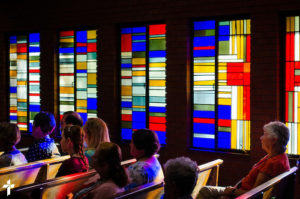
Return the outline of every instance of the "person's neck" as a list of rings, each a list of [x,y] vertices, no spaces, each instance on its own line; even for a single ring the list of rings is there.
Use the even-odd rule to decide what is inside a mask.
[[[73,151],[69,153],[70,155],[70,157],[80,157],[79,153],[74,153]]]
[[[272,152],[268,153],[269,158],[271,158],[275,156],[280,154],[280,152],[278,151],[270,151]]]

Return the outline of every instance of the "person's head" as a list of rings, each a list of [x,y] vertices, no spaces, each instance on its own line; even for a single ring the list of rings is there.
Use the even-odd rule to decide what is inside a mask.
[[[140,129],[133,132],[131,141],[130,148],[131,155],[138,159],[144,157],[150,157],[152,156],[159,151],[160,147],[160,144],[157,136],[155,132],[151,130],[147,129]]]
[[[84,138],[88,146],[88,148],[94,148],[96,149],[100,143],[105,142],[110,142],[109,134],[108,129],[106,124],[102,119],[98,118],[89,118],[85,124],[83,128],[84,134]]]
[[[92,157],[95,170],[98,172],[103,180],[111,180],[117,185],[120,187],[124,187],[127,183],[128,181],[128,177],[124,169],[121,165],[121,156],[122,156],[120,147],[116,144],[111,142],[102,142],[104,143],[100,143],[96,150],[95,154]]]
[[[61,146],[63,152],[67,152],[68,153],[72,156],[74,154],[79,154],[88,169],[88,165],[84,156],[83,147],[83,140],[84,138],[82,129],[80,126],[72,125],[74,126],[69,125],[65,127],[62,133],[62,138],[60,142]]]
[[[8,152],[14,150],[15,145],[20,141],[21,137],[21,135],[18,126],[15,124],[6,122],[2,122],[1,124],[0,122],[0,151]]]
[[[33,123],[33,131],[32,135],[37,139],[43,138],[44,137],[52,133],[55,128],[56,124],[53,114],[47,112],[43,112],[43,111],[35,115]]]
[[[71,111],[66,111],[68,112],[64,112],[63,116],[60,123],[61,123],[61,127],[62,131],[64,129],[66,125],[76,125],[82,127],[83,123],[83,121],[81,117],[77,112]]]
[[[164,165],[165,183],[164,189],[166,198],[170,198],[191,195],[192,192],[196,184],[198,177],[199,170],[196,162],[191,160],[190,158],[184,157],[179,157],[177,158],[168,160]]]
[[[289,130],[284,123],[283,123],[279,121],[272,121],[274,122],[270,122],[263,127],[264,133],[260,138],[262,144],[262,148],[267,152],[269,153],[273,152],[278,153],[282,153],[286,151],[286,146],[289,140],[290,134]]]

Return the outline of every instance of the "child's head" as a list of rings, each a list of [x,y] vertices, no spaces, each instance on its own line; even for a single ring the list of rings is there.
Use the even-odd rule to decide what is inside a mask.
[[[3,123],[0,123],[0,151],[8,152],[13,150],[16,144],[20,141],[21,137],[21,135],[18,126],[15,124],[5,122],[1,122]]]
[[[120,147],[116,144],[111,142],[102,142],[104,143],[100,143],[95,153],[92,157],[95,170],[99,173],[101,177],[104,181],[110,179],[114,182],[120,187],[124,187],[127,183],[128,181],[128,177],[124,169],[121,165],[121,156],[122,156]]]
[[[82,129],[80,126],[72,125],[67,125],[63,130],[62,134],[62,138],[60,142],[61,146],[63,152],[67,152],[68,153],[72,156],[74,154],[78,154],[83,159],[88,169],[88,165],[85,160],[83,150],[83,141],[84,137]]]
[[[56,124],[53,114],[46,112],[42,112],[44,111],[40,112],[34,117],[33,128],[33,136],[37,139],[43,138],[48,135],[52,133],[55,128]]]
[[[83,123],[83,121],[81,117],[77,112],[71,111],[66,111],[68,112],[64,112],[64,113],[61,120],[61,129],[63,132],[63,128],[64,129],[66,125],[77,125],[81,127],[82,127]]]
[[[102,119],[98,118],[89,118],[85,124],[83,128],[84,133],[84,137],[87,144],[89,148],[94,148],[96,149],[100,143],[105,142],[110,142],[109,134],[108,129],[106,124]]]

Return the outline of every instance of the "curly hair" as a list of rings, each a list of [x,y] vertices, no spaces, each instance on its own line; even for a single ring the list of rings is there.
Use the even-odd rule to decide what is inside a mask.
[[[66,126],[63,131],[63,135],[66,139],[70,138],[70,139],[73,144],[73,148],[74,152],[79,154],[85,165],[86,171],[89,166],[84,155],[83,148],[84,135],[83,134],[82,128],[79,126],[73,125],[75,126],[68,125],[70,126]]]
[[[136,130],[132,135],[132,140],[135,147],[140,150],[144,150],[144,153],[145,157],[150,157],[159,151],[160,147],[160,144],[156,133],[153,131],[149,129],[138,129],[140,130]]]
[[[168,183],[175,183],[178,190],[177,190],[181,197],[188,194],[191,194],[197,181],[198,177],[199,170],[196,162],[187,157],[179,157],[177,158],[168,160],[164,165],[165,175],[165,182]]]
[[[17,125],[12,123],[5,122],[1,122],[3,123],[0,123],[0,142],[1,150],[3,150],[6,152],[13,150],[13,147],[20,141],[21,137],[20,131]]]
[[[89,148],[97,148],[100,143],[105,142],[110,142],[109,133],[106,123],[101,119],[99,118],[89,118],[85,124],[83,128],[85,134],[86,132],[88,140],[87,143]]]
[[[109,170],[108,172],[108,176],[114,183],[120,187],[124,187],[128,182],[128,178],[127,174],[121,164],[121,156],[122,156],[120,147],[116,144],[111,142],[103,142],[98,146],[97,151],[95,154],[95,157],[96,161],[100,166],[102,162],[104,162],[109,165],[108,166]]]

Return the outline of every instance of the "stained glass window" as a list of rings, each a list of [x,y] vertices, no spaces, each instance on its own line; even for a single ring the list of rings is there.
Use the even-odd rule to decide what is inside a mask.
[[[300,119],[299,115],[300,111],[299,112],[300,102],[299,98],[300,94],[300,50],[299,52],[300,44],[300,40],[299,27],[300,23],[299,20],[299,16],[290,16],[286,18],[286,25],[285,38],[286,42],[285,70],[286,79],[285,77],[285,120],[286,124],[289,128],[291,133],[287,151],[290,154],[300,154],[300,138],[299,134],[300,130],[299,123]]]
[[[97,35],[96,30],[86,30],[80,31],[70,30],[60,32],[59,45],[59,105],[60,117],[62,117],[63,113],[67,111],[75,111],[79,113],[85,122],[90,117],[97,117],[97,56],[96,39]]]
[[[242,20],[229,20],[219,21],[215,20],[201,21],[194,22],[193,53],[193,147],[212,149],[239,150],[250,150],[250,37],[250,19],[244,19]]]
[[[155,24],[153,25],[121,28],[121,33],[121,129],[122,139],[130,141],[133,129],[148,128],[155,131],[158,135],[160,143],[164,144],[166,137],[166,79],[165,81],[166,73],[166,24]]]
[[[40,33],[32,33],[30,34],[18,35],[14,35],[10,36],[9,41],[9,62],[10,92],[9,96],[10,100],[9,113],[10,111],[10,122],[15,123],[18,125],[21,131],[32,131],[32,124],[34,116],[40,111]]]

